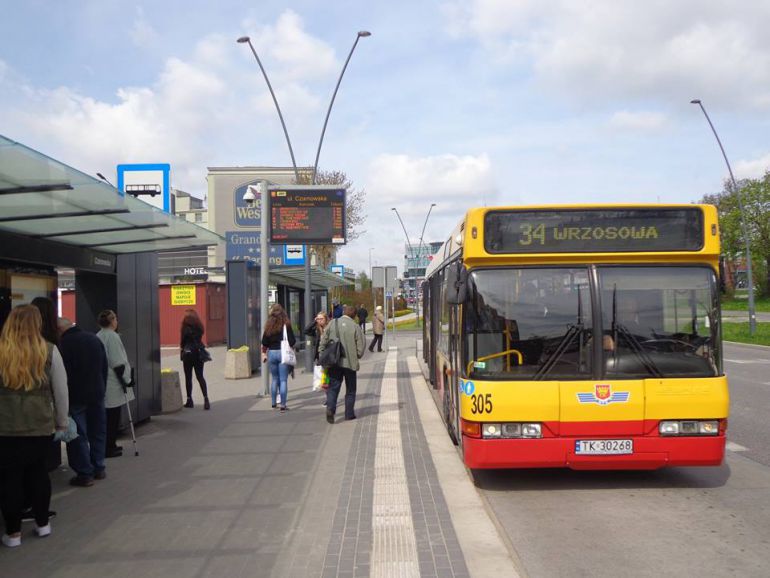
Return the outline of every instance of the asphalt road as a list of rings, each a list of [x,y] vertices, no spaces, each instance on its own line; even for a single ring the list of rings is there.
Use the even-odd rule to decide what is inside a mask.
[[[770,349],[725,344],[725,367],[731,387],[731,413],[729,423],[727,461],[719,468],[674,468],[648,472],[582,472],[559,470],[479,471],[473,475],[527,575],[532,577],[667,576],[720,577],[724,576],[763,577],[770,575]]]

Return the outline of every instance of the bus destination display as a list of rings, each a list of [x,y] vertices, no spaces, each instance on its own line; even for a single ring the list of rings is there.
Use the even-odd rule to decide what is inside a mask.
[[[704,245],[703,214],[699,208],[630,208],[624,209],[540,210],[518,211],[491,211],[485,217],[485,250],[490,253],[540,253],[611,252],[699,251]]]
[[[270,242],[278,244],[344,244],[346,239],[345,232],[345,189],[321,190],[309,188],[305,190],[271,190],[271,231]]]

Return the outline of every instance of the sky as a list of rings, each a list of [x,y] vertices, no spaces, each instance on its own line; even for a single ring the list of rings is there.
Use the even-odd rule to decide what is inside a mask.
[[[737,177],[761,177],[770,165],[770,0],[737,3],[724,0],[435,0],[253,2],[185,0],[142,1],[122,0],[3,1],[0,27],[0,133],[88,173],[114,176],[117,163],[171,163],[172,186],[203,198],[208,166],[288,166],[291,161],[277,114],[253,54],[235,39],[249,34],[272,83],[300,166],[313,164],[326,111],[338,76],[360,29],[373,33],[358,43],[341,84],[324,139],[318,168],[344,171],[358,189],[366,190],[366,219],[357,238],[341,250],[337,261],[357,271],[367,270],[369,265],[403,265],[405,234],[390,207],[397,207],[414,246],[425,223],[424,242],[445,240],[468,208],[477,206],[606,202],[693,202],[720,189],[728,173],[717,144],[700,109],[689,100],[701,98],[719,133]]]

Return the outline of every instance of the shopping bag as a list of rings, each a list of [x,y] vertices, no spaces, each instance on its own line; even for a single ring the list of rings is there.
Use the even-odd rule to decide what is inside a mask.
[[[295,352],[289,342],[287,332],[286,326],[284,324],[283,333],[283,338],[281,342],[281,363],[284,364],[294,366],[296,363],[296,356]]]
[[[312,391],[318,391],[322,389],[322,384],[324,380],[325,375],[325,371],[323,367],[319,365],[315,365],[314,368]]]

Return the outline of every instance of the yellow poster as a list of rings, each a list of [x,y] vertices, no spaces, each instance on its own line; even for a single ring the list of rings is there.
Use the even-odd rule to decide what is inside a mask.
[[[196,304],[196,285],[171,285],[171,305],[180,305],[187,306]]]

